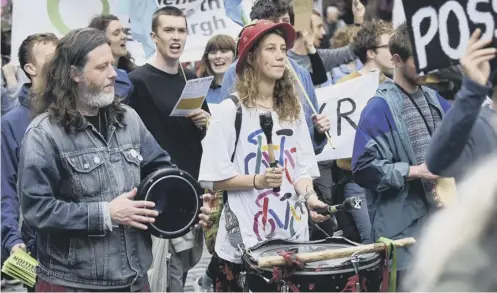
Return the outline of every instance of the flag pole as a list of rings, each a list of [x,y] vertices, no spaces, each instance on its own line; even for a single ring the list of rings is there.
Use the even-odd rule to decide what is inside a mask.
[[[297,75],[297,74],[289,61],[287,57],[286,62],[287,68],[289,69],[297,83],[301,91],[304,95],[307,101],[307,102],[313,111],[315,115],[319,114],[314,107],[312,102],[309,97],[304,88],[303,85]],[[328,142],[331,148],[335,149],[335,147],[333,143],[332,142],[331,137],[327,131],[323,134],[325,134]]]
[[[303,86],[297,74],[289,61],[288,57],[287,56],[286,63],[287,67],[292,75],[298,86],[305,97],[308,104],[312,110],[315,115],[319,114],[315,108],[313,104]],[[241,19],[243,23],[244,26],[248,24],[248,18],[247,18],[243,7],[241,3],[239,7],[240,9]],[[335,149],[335,147],[328,132],[327,131],[324,133],[327,139],[328,143],[332,149]]]

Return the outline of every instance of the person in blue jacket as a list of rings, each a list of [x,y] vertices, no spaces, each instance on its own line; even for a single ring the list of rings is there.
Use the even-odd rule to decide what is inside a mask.
[[[18,151],[25,132],[32,118],[31,112],[29,109],[29,94],[32,86],[36,87],[39,83],[42,67],[48,58],[54,53],[58,39],[54,34],[48,33],[41,33],[28,36],[21,44],[18,52],[20,67],[32,82],[23,85],[18,97],[19,105],[2,117],[1,122],[1,200],[2,240],[2,260],[3,260],[18,249],[25,249],[34,254],[34,237],[30,229],[24,225],[21,232],[19,228],[20,212],[20,206],[16,188],[18,161]]]
[[[463,79],[462,86],[449,112],[440,126],[434,134],[432,142],[428,148],[426,161],[428,169],[435,174],[447,177],[453,177],[459,182],[463,177],[483,160],[495,152],[497,146],[496,117],[496,111],[497,93],[494,87],[493,102],[482,107],[492,86],[489,80],[491,73],[490,60],[496,57],[496,48],[486,48],[492,41],[477,40],[482,31],[476,30],[469,41],[467,54],[459,61],[465,75]]]
[[[389,48],[395,67],[393,80],[387,80],[380,84],[375,95],[362,111],[355,137],[352,161],[353,180],[365,190],[372,227],[371,238],[374,242],[380,237],[399,239],[406,237],[418,237],[424,222],[428,216],[437,210],[438,204],[434,193],[435,181],[438,177],[428,171],[425,161],[425,154],[434,131],[439,126],[450,104],[435,91],[419,84],[420,78],[416,71],[412,48],[406,23],[398,27],[389,40]],[[397,248],[397,267],[399,283],[410,266],[412,248]]]
[[[29,35],[21,44],[18,55],[20,66],[31,82],[23,85],[18,97],[19,105],[2,117],[1,122],[1,210],[2,232],[2,262],[17,249],[25,249],[34,255],[36,253],[34,233],[24,224],[19,232],[20,210],[20,205],[16,187],[18,168],[18,151],[25,132],[33,117],[30,108],[30,90],[38,86],[42,67],[55,50],[58,40],[55,35],[48,33]],[[116,69],[117,74],[115,86],[115,94],[120,97],[126,96],[132,89],[132,85],[125,86],[127,82],[119,82],[122,77]]]

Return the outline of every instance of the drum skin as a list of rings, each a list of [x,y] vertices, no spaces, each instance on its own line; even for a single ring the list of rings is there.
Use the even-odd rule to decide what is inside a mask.
[[[304,268],[294,272],[289,279],[291,283],[296,285],[301,292],[340,292],[345,288],[347,283],[351,277],[355,276],[355,272],[350,257],[338,259],[316,262],[305,264]],[[345,248],[358,245],[358,244],[342,237],[332,237],[323,240],[304,242],[298,242],[282,240],[271,240],[260,244],[250,249],[250,256],[245,258],[246,267],[256,267],[257,259],[268,256],[274,256],[280,251],[292,251],[296,253],[302,253],[332,249]],[[377,292],[381,291],[383,256],[378,253],[370,253],[359,256],[359,274],[361,278],[361,283],[365,284],[367,291],[373,292]],[[247,275],[247,288],[251,288],[251,282],[255,283],[256,287],[260,287],[262,283],[259,280],[261,275],[271,280],[273,268],[261,269],[256,270],[248,268]],[[277,284],[268,284],[264,291],[279,291],[280,289]]]
[[[148,224],[150,233],[158,238],[172,239],[180,237],[188,233],[198,221],[198,217],[202,204],[201,193],[202,189],[198,182],[190,175],[186,172],[182,170],[173,168],[163,168],[155,171],[148,175],[140,184],[137,190],[136,200],[143,200],[155,202],[155,210],[159,211],[159,216],[155,218],[155,222]]]

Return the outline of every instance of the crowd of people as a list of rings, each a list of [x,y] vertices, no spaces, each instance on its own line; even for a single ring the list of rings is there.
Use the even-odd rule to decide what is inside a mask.
[[[245,26],[236,40],[226,35],[215,35],[206,45],[197,73],[181,65],[180,60],[188,36],[187,19],[182,10],[171,5],[157,9],[151,18],[151,36],[157,52],[145,65],[137,66],[126,47],[125,27],[115,15],[96,15],[86,27],[73,30],[61,38],[44,31],[28,36],[17,49],[21,74],[12,63],[2,64],[1,173],[2,261],[21,248],[38,260],[36,286],[27,290],[43,292],[122,291],[155,291],[149,283],[149,270],[158,254],[171,254],[167,280],[170,292],[183,292],[188,271],[198,263],[205,243],[211,243],[212,257],[204,275],[196,281],[200,291],[242,292],[246,281],[253,292],[278,291],[277,285],[249,274],[245,281],[241,247],[254,247],[271,238],[302,242],[323,239],[341,230],[347,239],[366,245],[382,237],[393,239],[412,237],[420,240],[416,246],[397,249],[397,289],[412,291],[475,289],[475,270],[464,279],[459,276],[474,266],[480,272],[492,265],[474,262],[494,253],[488,245],[493,237],[492,220],[495,191],[491,170],[496,160],[488,160],[497,144],[494,103],[485,104],[494,93],[490,63],[497,50],[480,38],[481,31],[474,31],[460,65],[426,77],[417,74],[407,23],[395,27],[388,20],[366,19],[366,7],[359,1],[351,1],[352,23],[344,23],[336,6],[326,8],[324,16],[313,10],[308,30],[295,32],[295,13],[290,1],[257,0],[250,11],[251,23]],[[179,168],[194,177],[205,191],[197,226],[184,236],[171,240],[170,249],[153,253],[149,228],[159,214],[153,201],[135,200],[141,179],[161,168]],[[327,135],[334,122],[320,111],[315,89],[352,80],[374,71],[379,72],[379,87],[362,112],[356,131],[352,157],[316,162],[328,142]],[[202,107],[183,117],[170,116],[188,80],[210,76],[214,77]],[[468,178],[454,207],[443,207],[437,187],[443,179],[454,178],[458,185]],[[364,202],[360,209],[329,216],[315,211],[355,196]],[[465,242],[490,237],[474,253],[462,253]],[[479,283],[482,290],[496,290],[490,277]],[[471,186],[476,183],[483,196],[479,202],[470,197],[480,195]],[[218,104],[220,115],[212,115],[208,105]],[[271,121],[269,132],[261,125],[261,116]],[[457,230],[469,222],[477,228]],[[450,258],[458,252],[467,262]],[[489,161],[480,171],[472,172],[484,161]],[[269,152],[275,145],[276,163]],[[443,244],[457,234],[452,245]]]

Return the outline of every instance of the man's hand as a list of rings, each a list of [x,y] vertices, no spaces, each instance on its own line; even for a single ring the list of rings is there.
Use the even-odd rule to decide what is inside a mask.
[[[319,133],[324,133],[328,131],[331,127],[331,123],[328,117],[322,114],[315,114],[312,116],[312,120],[316,129]]]
[[[200,221],[194,226],[197,228],[199,227],[208,228],[208,221],[211,214],[210,202],[212,199],[212,195],[207,193],[202,195],[203,205],[200,210],[201,212],[199,216]]]
[[[318,51],[317,50],[314,45],[315,34],[313,33],[311,29],[310,29],[303,32],[302,31],[302,35],[304,42],[305,47],[308,54],[314,54]]]
[[[435,175],[430,172],[427,167],[426,162],[422,164],[417,166],[411,166],[409,172],[408,176],[408,180],[418,179],[433,180],[440,178],[440,176]]]
[[[209,119],[211,115],[207,112],[202,109],[196,109],[186,116],[188,118],[192,119],[192,121],[198,128],[202,128],[206,127],[208,120]]]
[[[149,208],[155,208],[155,203],[148,201],[133,201],[132,198],[136,196],[137,190],[135,187],[132,191],[120,195],[109,203],[109,210],[112,221],[120,224],[134,227],[143,230],[147,230],[146,223],[153,223],[158,215],[158,212]]]
[[[25,251],[26,251],[26,247],[24,243],[19,243],[15,245],[11,248],[10,254],[14,254],[17,250],[21,249]]]
[[[487,46],[492,42],[492,39],[486,40],[480,39],[481,33],[481,29],[476,29],[473,33],[469,41],[466,54],[460,60],[460,64],[465,75],[473,81],[483,86],[486,86],[490,75],[490,60],[496,57],[497,49],[493,47],[485,48]]]

